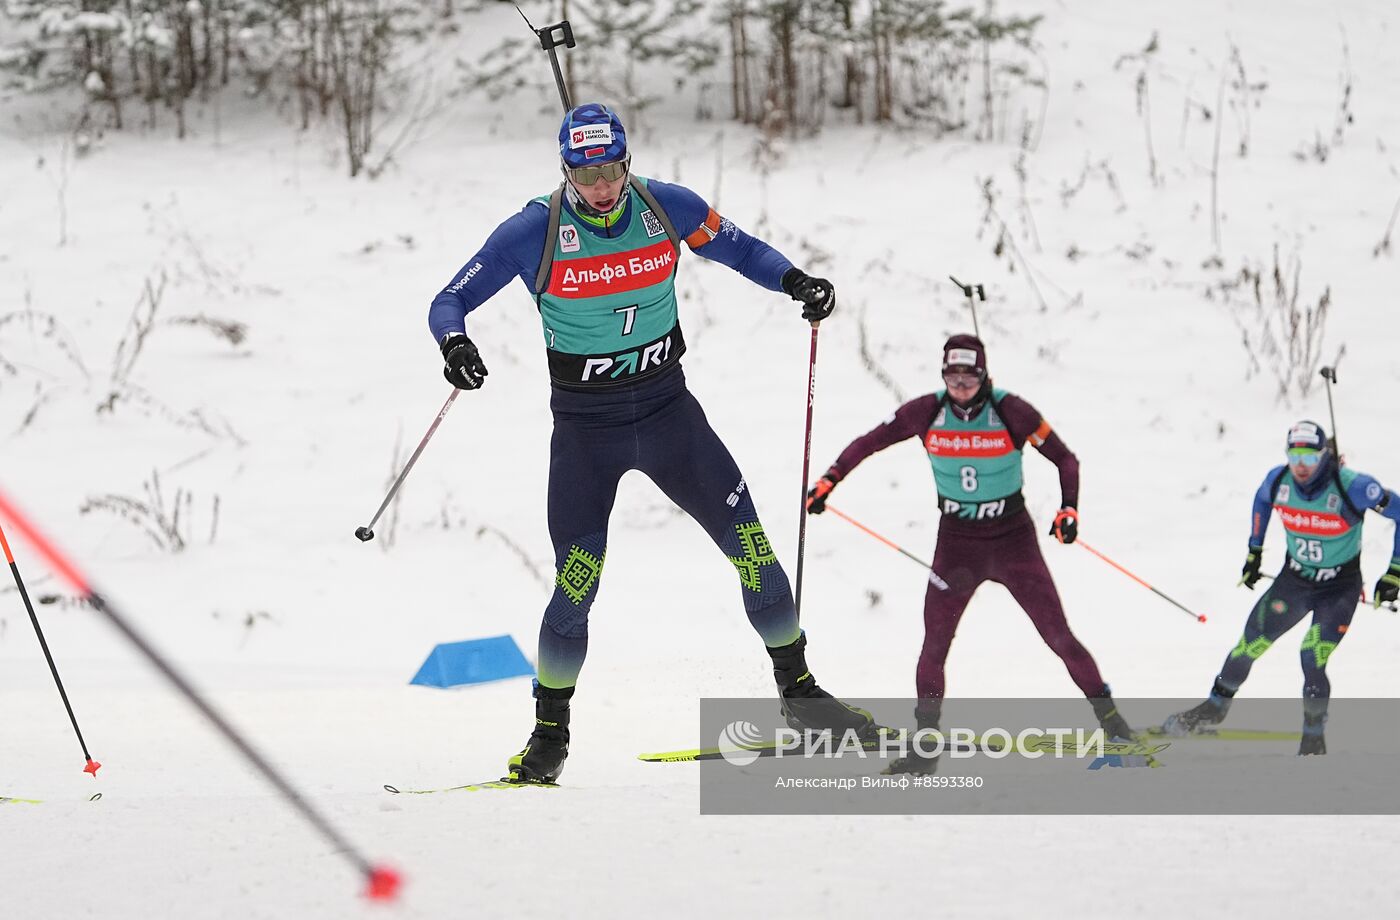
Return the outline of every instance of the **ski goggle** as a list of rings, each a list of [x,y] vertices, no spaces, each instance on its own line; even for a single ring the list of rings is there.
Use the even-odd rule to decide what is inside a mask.
[[[1286,451],[1289,464],[1312,468],[1318,466],[1322,459],[1322,453],[1313,448],[1297,448]]]
[[[943,371],[942,378],[949,387],[960,388],[971,388],[980,386],[982,382],[982,375],[977,372],[950,371]]]
[[[591,186],[595,184],[601,179],[608,181],[617,181],[626,175],[630,162],[630,157],[608,163],[566,169],[567,175],[578,186]]]

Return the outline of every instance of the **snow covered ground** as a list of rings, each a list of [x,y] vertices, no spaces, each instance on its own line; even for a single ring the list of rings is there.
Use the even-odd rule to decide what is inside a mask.
[[[293,137],[282,126],[207,115],[184,144],[134,132],[108,135],[89,157],[65,160],[53,116],[12,98],[0,129],[0,317],[31,309],[57,320],[9,318],[0,337],[0,482],[363,849],[402,868],[408,881],[401,907],[362,905],[349,872],[91,611],[75,606],[25,543],[11,538],[43,623],[101,774],[89,779],[16,592],[0,590],[0,794],[46,800],[0,811],[5,918],[267,917],[711,914],[754,909],[777,917],[915,910],[946,915],[1340,916],[1383,913],[1396,897],[1394,818],[699,817],[695,767],[638,763],[635,752],[693,745],[699,697],[768,695],[772,683],[725,558],[640,475],[624,479],[578,698],[566,790],[391,799],[379,785],[446,786],[497,776],[531,725],[527,680],[447,693],[405,685],[434,643],[511,632],[531,656],[553,564],[544,519],[549,390],[533,304],[514,286],[471,319],[491,373],[487,387],[458,400],[372,545],[352,539],[448,393],[425,321],[426,304],[499,220],[556,181],[550,106],[461,104],[377,182],[346,181],[330,136]],[[838,285],[841,308],[821,329],[814,469],[907,398],[935,388],[939,345],[968,321],[947,274],[988,285],[981,321],[997,383],[1030,398],[1082,459],[1082,536],[1211,619],[1200,626],[1077,548],[1045,544],[1074,626],[1121,697],[1203,695],[1253,597],[1236,588],[1251,495],[1296,417],[1327,418],[1323,391],[1281,402],[1266,366],[1252,376],[1240,329],[1258,324],[1206,291],[1251,266],[1298,258],[1302,303],[1332,291],[1323,356],[1346,346],[1335,397],[1348,461],[1396,486],[1392,397],[1398,385],[1395,254],[1374,255],[1400,192],[1400,18],[1387,2],[1195,2],[1150,9],[1120,3],[1039,3],[1051,89],[1044,136],[1025,162],[1037,246],[1018,209],[1015,144],[930,143],[918,133],[832,128],[766,175],[751,166],[754,135],[734,125],[653,112],[632,130],[636,170],[692,186],[727,215]],[[808,332],[791,302],[690,257],[681,266],[688,381],[739,461],[789,573],[794,567]],[[805,615],[815,674],[837,693],[875,697],[911,694],[924,581],[913,565],[828,514],[809,526]],[[950,693],[963,696],[1072,695],[1073,685],[1004,591],[987,587],[973,602],[949,661]],[[927,464],[911,444],[872,458],[834,494],[832,503],[919,553],[931,552],[935,519]],[[1329,668],[1337,696],[1395,696],[1400,618],[1365,608]],[[1259,93],[1240,158],[1241,120],[1226,107],[1219,162],[1220,266],[1211,265],[1213,128],[1186,99],[1214,107],[1232,41]],[[167,507],[182,490],[181,553],[164,550],[130,521],[84,504],[105,495],[140,497],[155,472]],[[1246,695],[1295,696],[1301,680],[1291,636],[1255,667]],[[987,178],[1047,308],[980,226]],[[148,283],[161,303],[129,373],[117,346]],[[1029,457],[1027,498],[1044,523],[1059,498],[1051,466]],[[1140,53],[1155,31],[1160,46],[1147,66],[1155,183],[1135,91]],[[1389,554],[1390,526],[1374,521],[1364,544],[1368,590]],[[237,345],[202,323],[167,322],[193,316],[247,324]],[[1333,138],[1348,73],[1353,121]],[[862,334],[897,396],[861,360]],[[1283,558],[1275,525],[1265,564]],[[1070,196],[1087,162],[1101,168]]]

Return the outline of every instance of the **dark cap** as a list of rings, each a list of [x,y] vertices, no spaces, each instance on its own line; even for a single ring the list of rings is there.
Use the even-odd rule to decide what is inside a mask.
[[[987,372],[985,347],[981,340],[975,336],[967,334],[957,334],[950,337],[944,344],[942,369],[946,371],[951,367],[971,367],[984,376]]]

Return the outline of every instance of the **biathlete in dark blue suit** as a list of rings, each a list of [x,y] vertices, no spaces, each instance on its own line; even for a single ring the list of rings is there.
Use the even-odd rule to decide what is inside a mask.
[[[737,569],[748,618],[768,648],[787,720],[796,727],[873,733],[870,714],[841,704],[817,685],[805,663],[804,645],[789,584],[760,523],[744,477],[686,386],[679,362],[686,346],[678,320],[675,278],[682,240],[697,254],[730,267],[766,289],[781,291],[804,304],[802,317],[816,323],[830,314],[836,302],[831,282],[805,274],[766,243],[742,231],[687,188],[632,175],[623,123],[608,107],[590,102],[566,113],[558,137],[564,183],[552,194],[535,199],[501,225],[432,302],[428,321],[445,359],[445,376],[458,389],[479,388],[488,374],[475,343],[467,336],[465,318],[517,276],[529,290],[539,310],[552,383],[553,430],[548,490],[548,521],[556,559],[555,587],[540,628],[535,728],[525,748],[509,761],[510,781],[553,782],[559,775],[568,752],[570,703],[587,648],[589,612],[595,600],[606,554],[609,518],[621,475],[639,469],[700,524]]]
[[[1331,686],[1325,668],[1348,629],[1362,590],[1360,555],[1364,511],[1373,510],[1400,524],[1400,497],[1368,475],[1340,466],[1320,424],[1301,420],[1290,430],[1287,441],[1287,464],[1272,468],[1257,491],[1253,504],[1248,552],[1240,583],[1252,590],[1260,579],[1264,539],[1271,513],[1278,513],[1286,533],[1287,553],[1285,565],[1250,613],[1241,638],[1228,655],[1206,702],[1168,718],[1162,728],[1169,734],[1189,734],[1223,722],[1233,698],[1256,662],[1278,639],[1311,612],[1313,620],[1299,648],[1303,675],[1303,730],[1299,755],[1326,754],[1324,732]],[[1374,588],[1375,605],[1394,601],[1400,594],[1400,530],[1397,526],[1391,563]]]

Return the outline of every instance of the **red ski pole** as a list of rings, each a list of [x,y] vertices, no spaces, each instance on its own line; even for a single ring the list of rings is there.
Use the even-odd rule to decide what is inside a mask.
[[[1205,615],[1198,614],[1181,604],[1127,569],[1079,539],[1076,543],[1140,585],[1146,588],[1194,618],[1199,622],[1204,623],[1208,620]]]
[[[825,510],[834,514],[890,548],[902,554],[924,568],[932,570],[932,566],[913,553],[907,550],[870,528],[842,512],[828,503],[825,506]]]
[[[34,609],[2,527],[0,527],[0,543],[35,632],[80,745],[85,761],[84,771],[95,777],[102,764],[91,757],[80,729],[72,707]]]
[[[88,578],[12,504],[0,489],[0,515],[10,520],[55,572],[107,619],[274,788],[286,802],[322,836],[335,852],[342,853],[366,879],[366,897],[378,900],[394,899],[400,884],[400,877],[393,869],[372,864],[323,816],[303,796],[265,757],[214,708],[165,657],[161,655],[114,605],[96,590]]]

